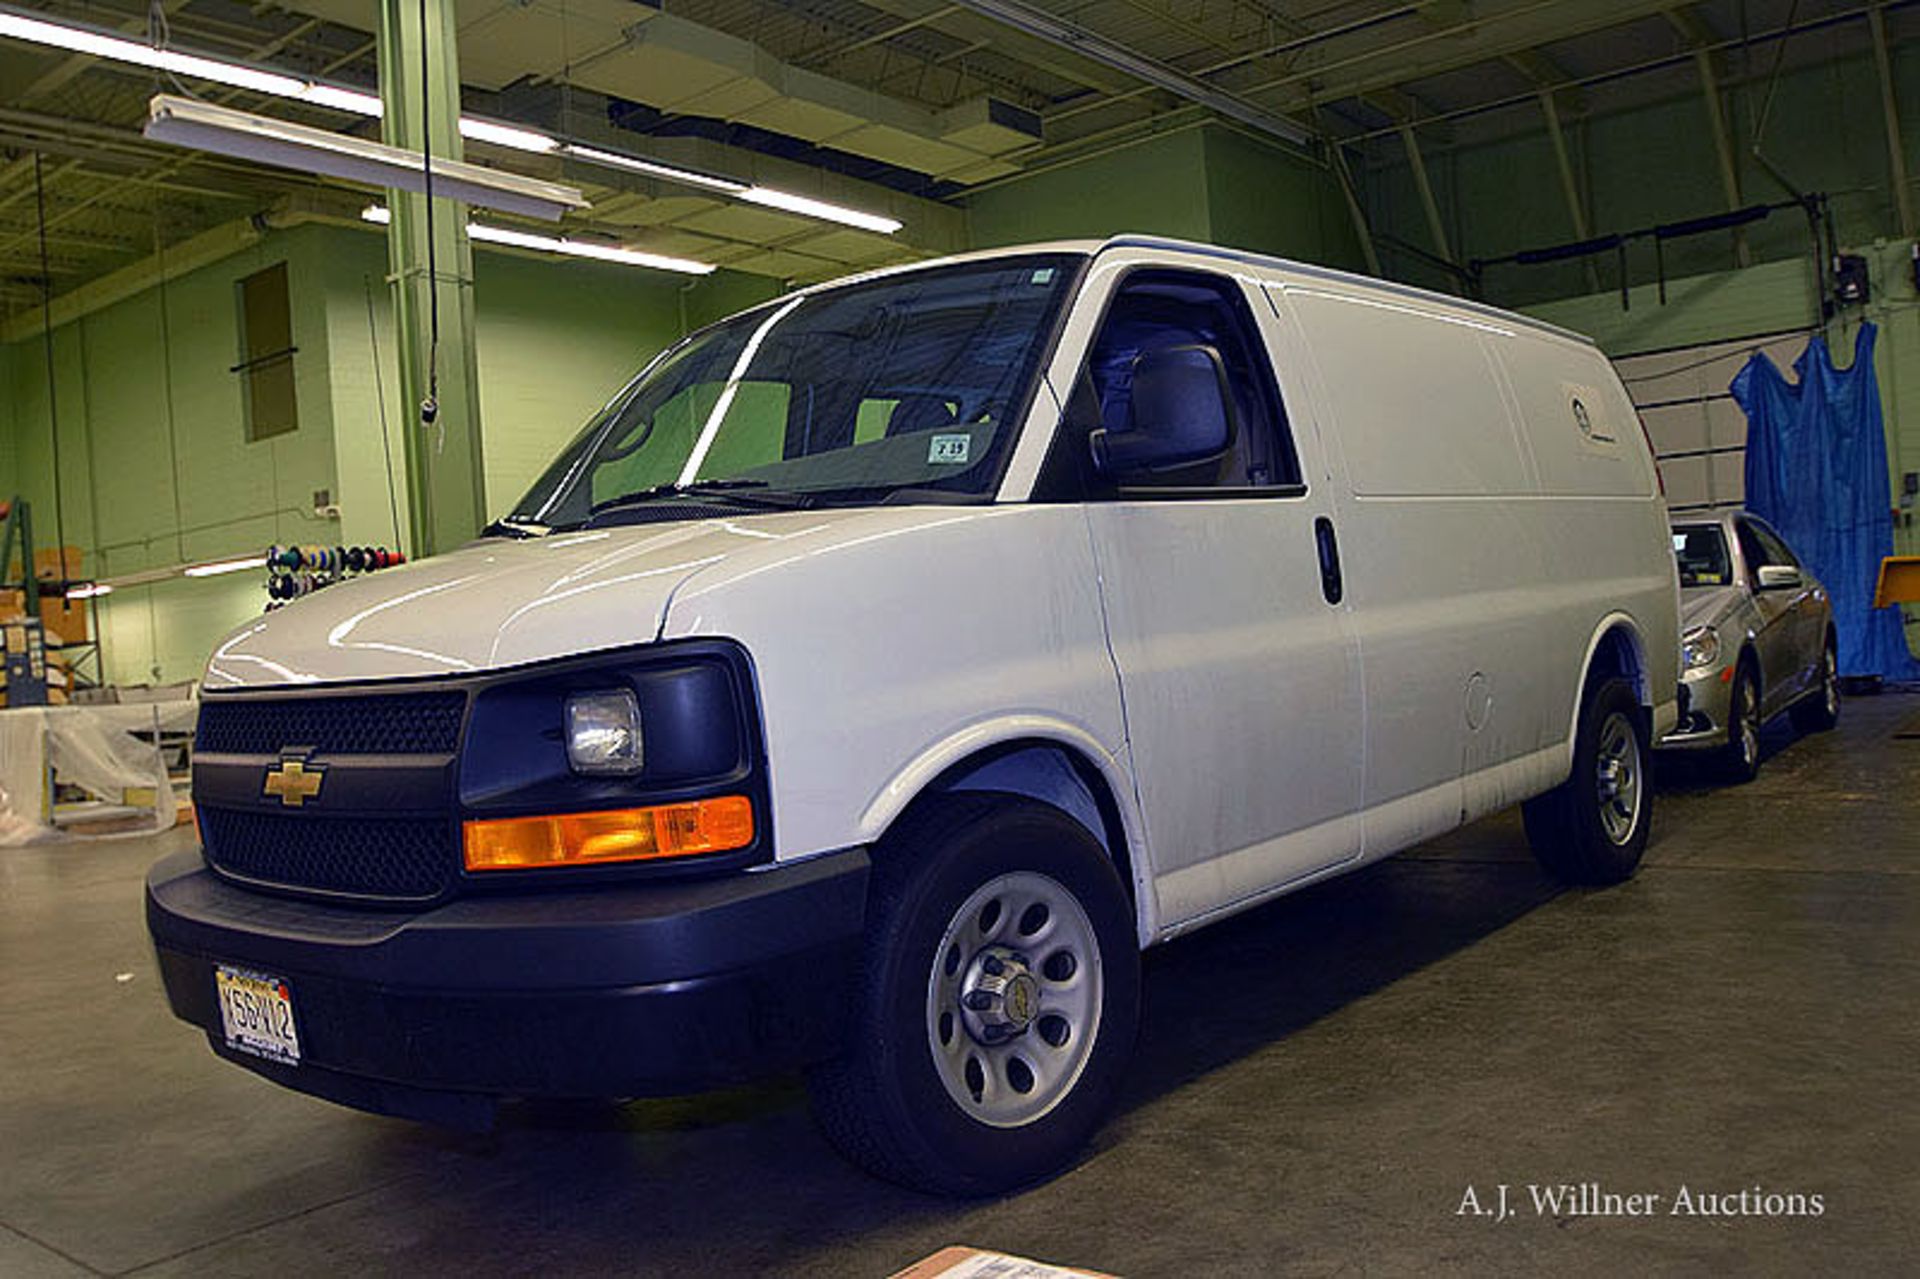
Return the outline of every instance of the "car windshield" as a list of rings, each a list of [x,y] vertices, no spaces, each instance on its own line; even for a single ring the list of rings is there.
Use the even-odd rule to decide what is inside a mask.
[[[698,518],[718,506],[775,509],[819,504],[987,500],[994,492],[1058,315],[1083,259],[1073,254],[1038,254],[990,259],[893,275],[778,301],[700,331],[659,357],[584,429],[513,509],[508,525],[551,529],[636,520]]]
[[[1672,535],[1681,586],[1685,588],[1720,586],[1733,581],[1729,552],[1722,528],[1716,524],[1675,525]]]

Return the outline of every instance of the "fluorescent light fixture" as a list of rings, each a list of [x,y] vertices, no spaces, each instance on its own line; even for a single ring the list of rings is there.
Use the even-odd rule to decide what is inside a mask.
[[[93,27],[50,21],[11,6],[0,6],[0,36],[160,71],[329,109],[379,120],[382,110],[378,94],[225,60],[161,48]],[[725,194],[747,202],[890,236],[901,227],[898,220],[781,190],[644,159],[572,144],[530,129],[462,115],[461,137],[539,156],[559,152],[593,163]],[[314,170],[337,177],[349,177],[307,162],[281,166]],[[440,162],[434,164],[434,186],[440,186]],[[419,190],[400,181],[377,184]],[[489,204],[466,196],[452,196],[473,204]],[[532,217],[556,218],[558,213],[532,213]],[[148,136],[159,136],[148,124]]]
[[[153,46],[94,30],[50,22],[12,10],[0,11],[0,36],[63,49],[96,57],[169,72],[185,77],[213,82],[272,96],[299,97],[308,83],[295,77]]]
[[[369,185],[419,192],[425,191],[425,161],[421,153],[331,131],[312,128],[163,93],[151,99],[146,138],[300,171],[319,173]],[[435,195],[547,220],[557,220],[564,211],[588,206],[578,189],[437,157],[431,161]]]
[[[186,567],[181,570],[186,577],[207,577],[263,567],[266,563],[266,556],[256,556],[247,558],[198,564]]]
[[[521,151],[544,153],[559,149],[561,144],[558,140],[534,131],[464,116],[459,119],[459,131],[463,137]]]
[[[731,197],[790,212],[885,234],[894,234],[904,225],[897,219],[868,213],[778,189],[748,183],[577,144],[566,144],[562,149],[565,155],[599,165],[631,171],[673,182],[721,192]]]
[[[739,193],[740,199],[794,213],[840,223],[884,234],[894,234],[904,225],[896,219],[867,213],[773,188],[753,186]]]
[[[156,567],[116,575],[111,578],[72,586],[64,594],[66,600],[79,600],[109,595],[119,588],[128,588],[178,580],[182,577],[201,578],[265,567],[267,561],[264,554],[237,559]]]
[[[565,237],[552,237],[470,222],[468,229],[471,239],[520,248],[695,275],[711,274],[717,267],[710,264]]]
[[[0,37],[81,53],[108,61],[166,71],[185,78],[202,80],[373,119],[382,118],[383,106],[378,94],[235,62],[162,48],[93,27],[53,21],[0,3]],[[463,138],[538,155],[559,152],[598,165],[631,171],[797,214],[891,235],[903,226],[900,221],[781,190],[590,147],[570,144],[535,130],[463,115],[458,122]],[[286,166],[345,176],[307,161]],[[376,184],[418,190],[403,183],[380,181]],[[453,196],[479,205],[491,202],[467,196]],[[436,162],[436,189],[441,185],[440,162]],[[531,215],[550,219],[558,215],[539,211]],[[149,125],[148,136],[159,137]],[[242,158],[261,158],[248,152]]]
[[[308,84],[298,96],[298,100],[350,113],[377,119],[383,115],[383,105],[377,94],[314,82]]]
[[[207,81],[377,119],[383,116],[383,105],[378,94],[205,56],[161,48],[95,28],[51,21],[0,5],[0,36],[85,54],[109,61],[167,71],[183,77]],[[471,117],[461,117],[460,130],[465,137],[523,151],[550,152],[562,145],[557,140],[534,131]]]
[[[619,168],[678,183],[706,188],[739,197],[749,189],[749,184],[643,159],[569,143],[564,149],[567,155],[607,167]]]
[[[467,228],[468,235],[472,240],[535,251],[578,257],[625,265],[697,275],[710,274],[717,268],[712,264],[661,255],[590,241],[543,235],[469,221]],[[391,211],[384,206],[370,205],[361,211],[362,220],[383,225],[391,224]]]

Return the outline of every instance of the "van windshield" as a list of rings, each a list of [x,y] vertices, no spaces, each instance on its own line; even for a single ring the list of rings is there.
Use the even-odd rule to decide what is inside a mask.
[[[1727,544],[1721,527],[1717,524],[1674,525],[1672,535],[1681,587],[1686,588],[1723,586],[1733,580]]]
[[[895,501],[966,501],[991,499],[1058,317],[1084,259],[1071,254],[1035,254],[909,272],[780,300],[702,330],[664,353],[591,421],[514,508],[506,531],[705,517],[716,507],[753,509]]]

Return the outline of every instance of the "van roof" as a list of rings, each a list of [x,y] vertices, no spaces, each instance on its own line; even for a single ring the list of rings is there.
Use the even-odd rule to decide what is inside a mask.
[[[1421,300],[1498,319],[1590,346],[1597,345],[1591,337],[1527,315],[1498,308],[1481,302],[1376,277],[1265,254],[1173,238],[1138,234],[1124,234],[1088,243],[1094,251],[1122,247],[1158,248],[1206,255],[1343,283],[1362,289]]]
[[[1157,249],[1208,256],[1349,285],[1358,289],[1408,298],[1477,314],[1588,346],[1597,346],[1591,337],[1536,318],[1467,299],[1393,281],[1281,257],[1176,238],[1130,233],[1103,239],[1074,239],[1027,243],[973,251],[912,263],[885,267],[813,285],[799,292],[828,288],[856,280],[960,262],[1037,253],[1078,253],[1092,256],[1111,248]]]

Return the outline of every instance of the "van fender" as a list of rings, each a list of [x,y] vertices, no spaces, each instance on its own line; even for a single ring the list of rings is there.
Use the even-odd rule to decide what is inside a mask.
[[[941,780],[959,767],[1005,745],[1061,746],[1096,770],[1109,792],[1127,845],[1120,851],[1131,874],[1140,943],[1155,935],[1158,913],[1147,846],[1129,768],[1088,730],[1067,720],[1041,714],[1016,712],[968,724],[927,747],[892,775],[863,810],[856,825],[859,842],[875,843],[915,800],[937,788]],[[1071,812],[1074,806],[1035,792],[1034,796]],[[1109,842],[1105,830],[1093,831],[1103,844]]]
[[[1648,684],[1645,640],[1635,619],[1624,611],[1615,610],[1605,615],[1594,628],[1586,645],[1567,721],[1568,725],[1562,754],[1567,776],[1571,772],[1581,709],[1587,684],[1594,670],[1596,658],[1609,636],[1617,632],[1625,636],[1631,668],[1621,673],[1633,681],[1641,704],[1652,717],[1656,704]],[[1650,732],[1656,727],[1649,722]]]

